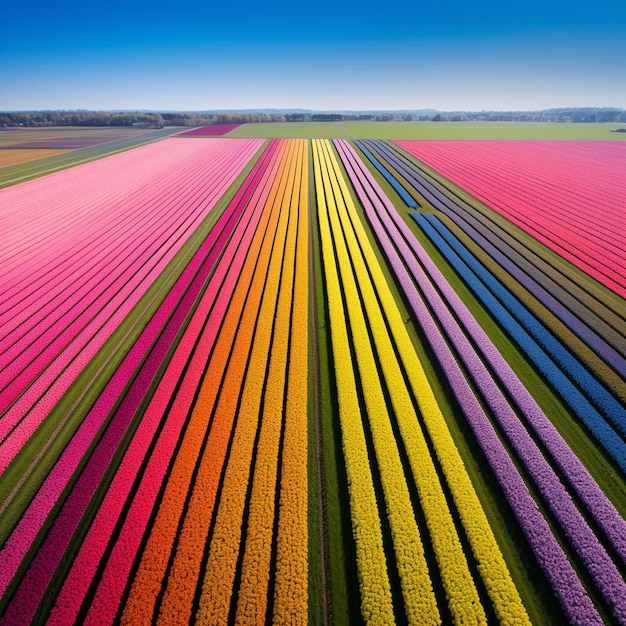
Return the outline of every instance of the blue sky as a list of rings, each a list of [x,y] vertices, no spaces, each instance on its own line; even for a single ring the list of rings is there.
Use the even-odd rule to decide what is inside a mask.
[[[130,3],[114,0],[102,4],[84,1],[11,3],[2,0],[0,46],[0,110],[47,109],[154,109],[197,110],[227,108],[394,109],[436,108],[449,110],[530,109],[564,106],[626,106],[626,4],[612,0],[601,5],[553,0],[504,3],[493,0],[433,2],[342,2],[337,0],[305,3],[279,1],[268,4],[245,2]]]

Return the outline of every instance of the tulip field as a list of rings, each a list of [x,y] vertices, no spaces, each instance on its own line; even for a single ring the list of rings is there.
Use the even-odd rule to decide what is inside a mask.
[[[573,148],[564,142],[478,142],[468,145],[464,142],[397,142],[420,159],[528,232],[569,261],[626,298],[626,282],[623,269],[626,246],[622,197],[626,187],[621,145],[602,142],[580,142]]]
[[[598,141],[444,141],[345,139],[272,139],[225,137],[236,125],[186,132],[0,189],[0,624],[402,624],[626,624],[626,143]]]
[[[181,134],[181,136],[207,137],[212,136],[222,136],[227,134],[239,127],[241,124],[213,124],[211,125],[205,126],[192,129]]]

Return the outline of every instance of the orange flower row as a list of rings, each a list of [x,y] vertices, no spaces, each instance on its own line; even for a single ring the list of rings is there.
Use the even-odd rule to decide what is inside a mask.
[[[277,212],[264,211],[226,314],[182,442],[168,479],[163,496],[122,616],[122,623],[133,624],[138,616],[153,615],[175,544],[179,540],[163,600],[160,617],[163,623],[181,623],[189,620],[216,491],[228,445],[239,388],[247,362],[259,304],[278,220]],[[221,385],[229,392],[219,396],[223,403],[235,401],[235,406],[229,411],[221,411],[211,418]],[[192,493],[180,537],[178,529],[190,488]],[[283,149],[273,167],[278,174],[283,169],[286,155]],[[270,198],[275,198],[279,190],[279,178],[275,175],[270,191]],[[251,203],[265,202],[267,192],[256,194]],[[200,458],[200,465],[194,484],[192,479]],[[177,576],[182,568],[184,575]]]
[[[298,205],[298,226],[293,294],[286,410],[281,462],[276,570],[275,579],[273,625],[304,625],[308,623],[308,476],[307,455],[308,431],[307,422],[309,279],[309,271],[308,142],[303,141],[300,178],[299,197],[293,201]]]
[[[244,454],[244,450],[238,446],[237,433],[240,423],[246,421],[245,409],[239,405],[242,386],[258,337],[257,321],[268,276],[272,276],[275,238],[284,239],[282,223],[283,219],[278,210],[278,200],[282,195],[286,168],[290,158],[290,150],[284,149],[279,169],[264,209],[270,218],[241,318],[231,326],[223,326],[209,366],[216,360],[225,364],[225,373],[222,380],[207,373],[197,404],[211,421],[209,435],[200,459],[189,502],[164,592],[159,619],[160,624],[178,624],[181,611],[185,622],[190,619],[197,585],[202,576],[201,568],[220,484],[230,456]],[[215,399],[210,404],[203,401],[205,387],[208,398]],[[230,527],[232,534],[239,530],[236,524]],[[228,614],[228,604],[220,619]],[[220,509],[224,498],[220,496]]]
[[[244,516],[257,437],[268,436],[267,430],[278,430],[279,439],[287,354],[282,336],[288,331],[289,311],[279,295],[284,259],[288,267],[295,245],[292,213],[289,209],[290,192],[295,176],[295,144],[289,143],[289,162],[281,177],[281,191],[273,209],[279,213],[279,221],[275,236],[263,293],[259,298],[260,307],[239,406],[236,410],[236,424],[219,498],[219,504],[211,537],[207,564],[203,580],[197,619],[199,623],[214,624],[222,622],[229,613],[244,529],[242,523]],[[264,450],[258,449],[257,460],[263,462]],[[271,498],[261,495],[266,504],[273,501],[274,494],[272,490]],[[274,329],[277,335],[276,342],[272,342]],[[267,419],[267,423],[259,424],[260,419]],[[273,517],[273,510],[264,514]],[[279,298],[283,306],[277,309]],[[244,577],[242,583],[249,582]],[[251,521],[254,527],[255,517]],[[272,424],[277,419],[278,425]]]
[[[294,410],[293,399],[287,401],[287,411],[284,413],[285,395],[296,385],[300,394],[298,410],[304,409],[305,421],[307,401],[307,345],[294,347],[291,342],[294,336],[306,338],[307,318],[307,295],[306,282],[303,302],[299,302],[295,288],[297,256],[306,261],[308,254],[306,238],[303,249],[297,247],[297,237],[306,236],[307,205],[300,205],[302,173],[306,168],[306,141],[300,140],[295,142],[296,152],[293,164],[293,177],[289,182],[290,192],[285,194],[281,211],[289,214],[289,220],[272,341],[256,455],[246,531],[241,581],[238,591],[236,623],[244,625],[266,622],[268,586],[271,575],[271,554],[274,537],[275,501],[279,468],[279,456],[294,452],[287,448],[279,449],[283,423],[291,429],[290,411]],[[305,539],[304,547],[306,556],[307,517],[306,507],[298,513],[304,533],[299,529],[298,541]],[[294,612],[294,620],[306,621],[307,605],[301,613],[299,604],[290,599],[290,610]],[[307,487],[306,464],[306,437],[303,460],[305,473],[299,488],[306,494]],[[299,579],[305,592],[308,582],[306,566],[300,573]],[[298,307],[302,309],[303,303],[305,318],[293,320]],[[286,539],[280,535],[276,540],[281,543]],[[298,360],[304,353],[304,363]],[[301,351],[294,354],[294,348]],[[285,584],[278,580],[277,585]]]

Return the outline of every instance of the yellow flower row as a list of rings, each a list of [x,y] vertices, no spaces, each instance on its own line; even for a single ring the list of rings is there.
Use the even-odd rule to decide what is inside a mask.
[[[332,347],[342,441],[348,485],[352,526],[355,543],[362,615],[366,623],[393,624],[395,619],[377,504],[361,416],[355,374],[352,366],[351,344],[343,302],[342,289],[335,260],[335,253],[329,220],[327,203],[332,200],[325,183],[325,164],[319,150],[319,142],[313,141],[313,158],[315,170],[315,183],[319,225],[330,322]]]
[[[487,589],[499,621],[508,624],[530,624],[529,619],[476,493],[441,412],[397,306],[353,203],[348,200],[349,218],[358,238],[359,246],[355,242],[352,247],[353,258],[358,249],[362,250],[377,295],[381,302],[393,341],[443,471],[467,535],[482,578]],[[478,600],[472,583],[468,582],[466,566],[458,568],[462,555],[461,548],[448,515],[443,513],[443,493],[436,487],[434,468],[430,463],[428,468],[424,462],[428,455],[428,450],[418,425],[408,418],[408,413],[398,407],[396,412],[401,433],[411,464],[440,568],[449,596],[450,608],[459,621],[467,622],[474,611],[473,603]],[[338,176],[339,191],[349,200],[347,185],[342,177]],[[388,351],[389,357],[380,357],[384,367],[397,359],[392,351]],[[378,317],[371,320],[374,328],[384,322]],[[349,229],[347,214],[344,218],[344,228]],[[454,551],[448,552],[447,546],[454,545]],[[389,379],[393,381],[398,372],[394,372]],[[335,164],[337,159],[328,149]]]
[[[412,623],[424,622],[424,613],[437,623],[439,619],[432,592],[425,596],[421,589],[430,587],[430,578],[426,565],[395,438],[388,413],[393,411],[414,469],[417,462],[420,471],[414,473],[445,588],[449,599],[451,612],[457,621],[486,622],[438,477],[416,419],[414,408],[403,378],[377,297],[348,213],[355,213],[347,187],[340,184],[341,176],[338,164],[328,143],[322,143],[322,149],[330,169],[328,185],[333,198],[337,199],[336,211],[331,217],[342,274],[359,369],[362,373],[362,381],[370,425],[383,486],[386,474],[397,477],[395,486],[402,485],[402,494],[385,489],[392,533],[407,615]],[[375,350],[378,356],[391,403],[390,409],[385,406],[381,383],[376,375]],[[412,523],[417,541],[412,537],[405,525]],[[407,546],[419,550],[419,556],[407,554]],[[374,344],[370,344],[367,334],[366,316]],[[388,289],[378,295],[382,298],[393,297]],[[432,597],[432,607],[424,603],[424,597]],[[367,400],[376,390],[377,403]],[[396,519],[402,519],[405,529],[398,526]],[[359,294],[363,301],[364,310],[359,302]]]
[[[360,293],[365,311],[360,311],[359,326],[353,326],[353,339],[359,356],[359,346],[365,351],[364,333],[367,340],[366,315],[374,342],[373,346],[368,346],[359,369],[363,372],[375,372],[373,350],[377,352],[395,418],[405,447],[419,495],[451,612],[457,623],[486,623],[486,617],[474,583],[439,479],[418,421],[410,394],[398,361],[386,321],[400,315],[394,298],[385,280],[373,282],[373,278],[381,269],[368,241],[336,159],[329,142],[324,142],[323,147],[331,174],[332,195],[339,200],[333,226],[338,242],[342,231],[345,238],[338,247],[339,263],[344,265],[346,298],[349,304],[355,294],[357,302]],[[430,580],[425,562],[419,568],[411,569],[412,560],[407,553],[406,543],[411,539],[399,533],[394,538],[406,609],[410,618],[418,616],[423,601],[419,586]],[[375,445],[378,437],[385,445],[385,450],[377,454],[382,477],[390,458],[398,458],[397,467],[389,468],[396,476],[404,474],[400,464],[398,446],[384,404],[380,406],[367,407]],[[390,499],[387,506],[397,508],[391,514],[402,518],[405,524],[407,516],[416,524],[406,490],[408,509],[401,498]],[[374,384],[374,377],[366,377],[363,381],[364,391]],[[350,259],[354,268],[354,277],[350,268]],[[395,479],[406,488],[406,482]],[[354,333],[355,328],[359,328],[359,336]],[[358,316],[350,314],[350,321]]]

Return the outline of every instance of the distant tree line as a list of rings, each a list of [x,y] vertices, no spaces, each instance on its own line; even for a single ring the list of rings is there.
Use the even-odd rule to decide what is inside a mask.
[[[576,123],[591,122],[621,123],[626,122],[626,110],[615,108],[560,108],[537,111],[491,111],[469,112],[462,111],[448,112],[439,111],[419,112],[383,112],[367,114],[347,113],[291,113],[285,115],[285,121],[290,122],[315,121],[361,121],[365,120],[380,121],[428,121],[443,122],[476,121],[542,122],[572,122]]]
[[[320,121],[363,121],[374,120],[376,116],[373,114],[354,114],[332,113],[288,113],[284,115],[284,121],[291,122]],[[390,115],[388,119],[392,119]]]
[[[286,122],[319,121],[361,121],[365,120],[380,121],[428,121],[443,122],[476,121],[542,122],[572,122],[576,123],[587,122],[626,123],[626,110],[615,108],[562,108],[537,111],[491,111],[469,112],[462,111],[448,112],[384,112],[367,114],[345,113],[291,113],[284,116]]]
[[[534,122],[611,123],[621,123],[626,122],[626,110],[617,108],[555,108],[538,111],[510,111],[506,112],[500,111],[491,112],[487,111],[462,113],[451,113],[441,114],[441,121],[511,121]]]
[[[165,119],[158,113],[123,113],[80,111],[29,111],[27,112],[14,112],[0,113],[0,125],[32,127],[69,126],[131,126],[136,125],[157,127],[159,128],[165,126]]]
[[[580,123],[587,122],[626,123],[626,110],[617,108],[555,108],[537,111],[488,111],[472,112],[456,111],[452,112],[434,111],[400,111],[364,113],[268,112],[259,111],[247,112],[101,112],[79,110],[75,111],[48,111],[0,112],[0,127],[94,126],[136,126],[160,128],[166,126],[194,127],[212,124],[320,121],[428,121],[443,122],[476,121],[539,122],[559,122]]]
[[[173,126],[194,127],[212,124],[271,122],[285,121],[285,114],[257,112],[253,113],[199,113],[119,112],[69,111],[27,111],[25,112],[0,112],[0,126],[12,127],[17,126],[34,127],[71,126],[122,126],[126,127],[135,125],[159,128],[166,126]]]

